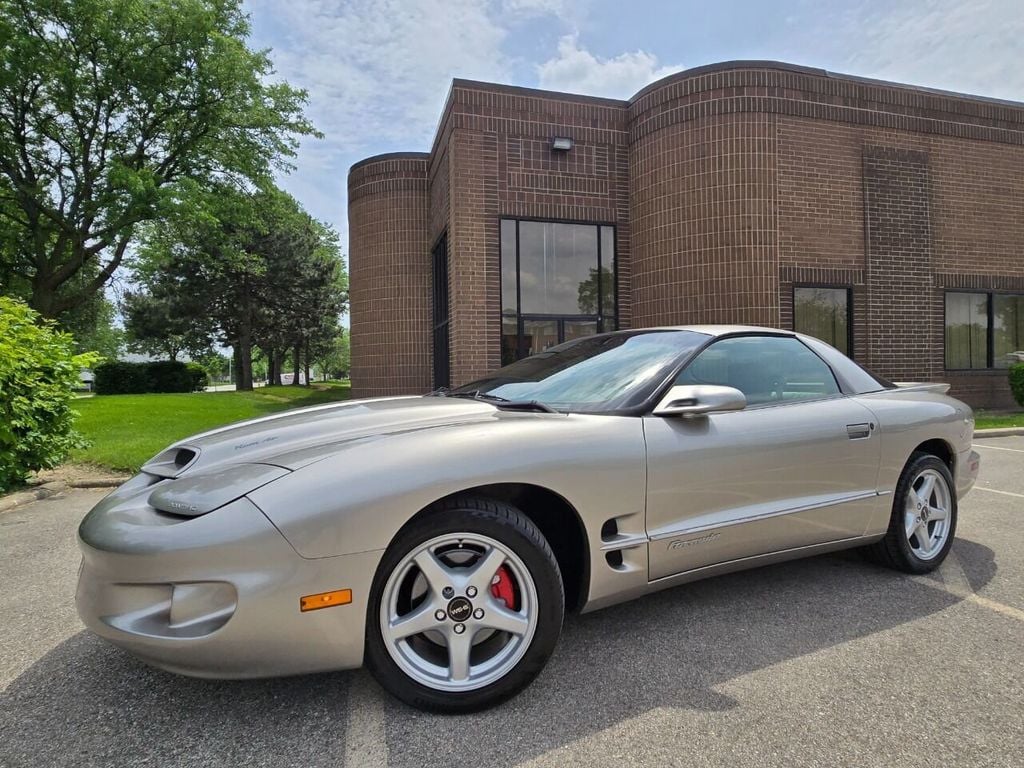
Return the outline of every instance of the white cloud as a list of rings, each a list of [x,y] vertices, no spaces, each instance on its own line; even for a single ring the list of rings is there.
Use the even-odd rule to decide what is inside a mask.
[[[575,9],[576,3],[572,0],[502,0],[502,10],[506,13],[524,17],[543,16],[549,15],[564,18],[571,16]]]
[[[349,165],[369,154],[399,150],[426,151],[429,147],[452,77],[492,80],[508,79],[511,64],[503,52],[506,30],[496,20],[491,0],[248,0],[247,5],[261,34],[256,44],[273,47],[272,57],[280,77],[309,92],[308,116],[325,135],[323,140],[305,139],[295,161],[296,171],[281,180],[282,186],[296,196],[314,216],[333,224],[346,239],[346,178]]]
[[[443,103],[447,82],[457,76],[490,79],[504,77],[508,65],[501,51],[505,32],[490,15],[487,0],[294,0],[284,3],[273,0],[252,0],[254,13],[271,16],[275,28],[274,59],[283,77],[311,91],[310,114],[327,135],[330,146],[352,148],[388,140],[421,142],[431,133]]]
[[[1024,100],[1024,69],[1021,65],[1022,41],[1024,37],[1024,11],[1019,0],[931,0],[923,3],[863,4],[845,18],[841,28],[848,54],[844,67],[853,74],[1013,100]]]
[[[628,98],[649,83],[683,68],[678,65],[660,65],[656,55],[642,51],[623,53],[612,58],[599,58],[580,46],[575,35],[561,37],[558,44],[557,55],[537,67],[540,87],[547,89],[623,99]]]

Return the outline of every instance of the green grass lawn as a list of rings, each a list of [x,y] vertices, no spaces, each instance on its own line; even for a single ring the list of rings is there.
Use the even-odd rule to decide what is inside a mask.
[[[977,411],[975,418],[976,418],[975,429],[1005,428],[1008,427],[1024,427],[1024,411],[1008,413],[987,413],[984,411]]]
[[[310,388],[289,386],[260,388],[250,392],[216,392],[181,394],[114,395],[82,398],[75,401],[74,408],[81,416],[76,422],[78,430],[90,441],[91,446],[74,452],[70,460],[126,471],[135,471],[147,460],[174,441],[219,426],[284,410],[348,399],[350,391],[348,383],[315,384]]]

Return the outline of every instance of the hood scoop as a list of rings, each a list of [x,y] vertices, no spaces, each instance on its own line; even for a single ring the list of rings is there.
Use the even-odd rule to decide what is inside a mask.
[[[286,468],[265,464],[228,465],[216,471],[176,479],[168,483],[162,483],[148,498],[149,505],[158,511],[184,517],[197,517],[208,513],[242,497],[248,493],[289,473]]]
[[[184,445],[178,445],[170,448],[162,452],[148,462],[142,467],[142,471],[148,474],[166,478],[176,477],[184,472],[195,463],[201,451],[195,447]]]

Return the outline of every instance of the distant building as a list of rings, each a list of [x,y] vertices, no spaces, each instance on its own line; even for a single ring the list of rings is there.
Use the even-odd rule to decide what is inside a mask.
[[[419,392],[472,380],[505,363],[562,341],[608,329],[691,323],[742,323],[793,328],[819,336],[888,379],[950,381],[955,394],[980,407],[1011,405],[1005,368],[1024,352],[1024,104],[924,89],[771,62],[732,62],[693,69],[664,78],[624,101],[454,80],[430,153],[383,154],[355,164],[349,174],[352,377],[355,396]]]

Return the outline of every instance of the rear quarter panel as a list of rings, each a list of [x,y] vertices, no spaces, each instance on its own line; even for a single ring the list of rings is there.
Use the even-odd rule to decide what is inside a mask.
[[[930,440],[941,440],[948,446],[953,457],[953,473],[955,478],[961,469],[956,465],[969,452],[973,433],[973,414],[969,406],[951,397],[934,392],[893,389],[857,396],[857,400],[875,414],[881,440],[881,457],[878,481],[879,493],[892,495],[910,456],[918,446]],[[888,524],[891,505],[883,505],[877,519],[873,521],[866,533],[870,535],[884,532]]]

